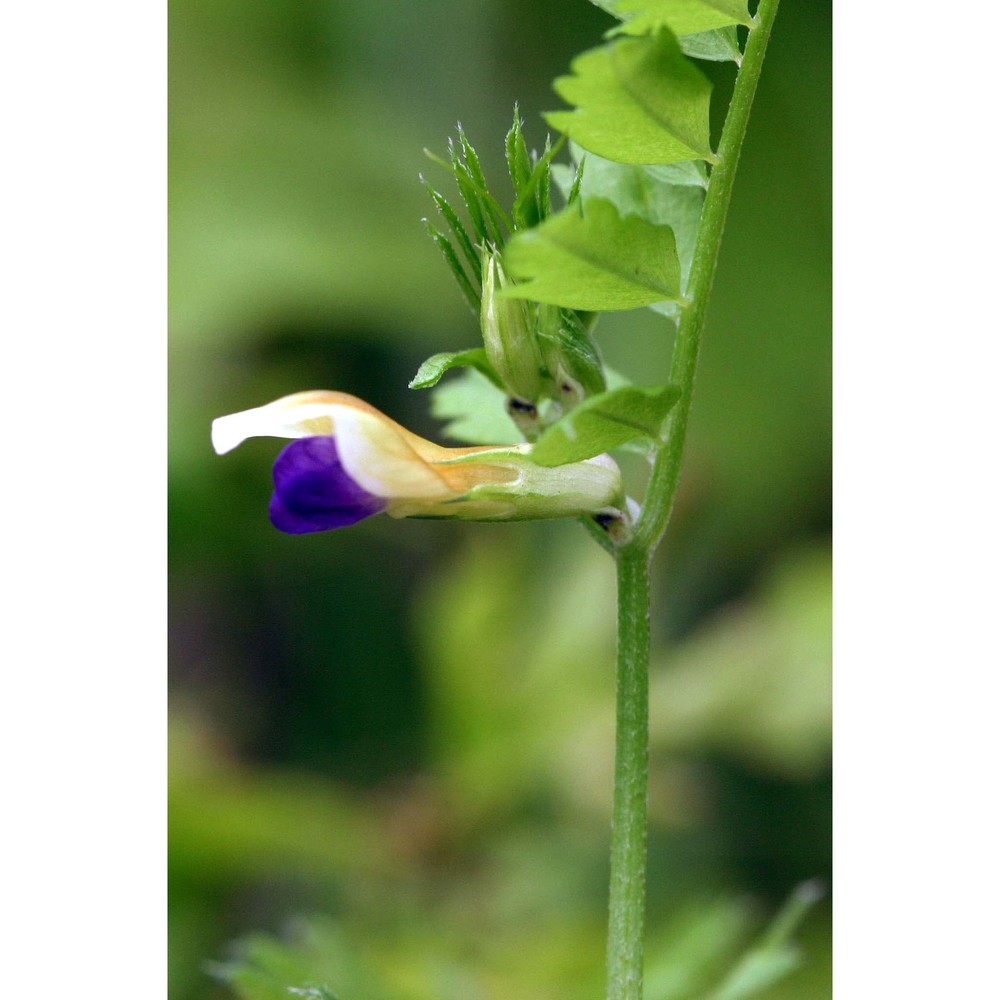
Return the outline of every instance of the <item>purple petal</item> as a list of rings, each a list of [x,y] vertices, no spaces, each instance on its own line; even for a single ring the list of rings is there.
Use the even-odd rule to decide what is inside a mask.
[[[275,461],[273,475],[275,487],[269,510],[270,518],[275,527],[287,533],[298,534],[327,530],[349,525],[384,510],[387,501],[367,492],[350,477],[341,465],[334,437],[318,436],[295,440],[284,448]]]

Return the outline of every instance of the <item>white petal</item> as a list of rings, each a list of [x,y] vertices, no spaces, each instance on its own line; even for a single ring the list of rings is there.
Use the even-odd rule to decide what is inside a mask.
[[[226,454],[250,437],[264,436],[284,438],[297,438],[334,434],[337,413],[350,408],[343,403],[330,400],[335,394],[321,393],[301,393],[283,398],[263,406],[218,418],[213,421],[211,436],[213,447],[218,454]]]

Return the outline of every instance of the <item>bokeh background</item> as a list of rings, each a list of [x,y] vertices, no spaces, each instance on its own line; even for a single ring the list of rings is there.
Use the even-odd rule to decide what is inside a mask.
[[[305,388],[337,388],[363,397],[423,435],[441,438],[426,396],[405,387],[425,356],[476,345],[480,333],[419,220],[431,213],[418,174],[450,193],[446,176],[422,151],[440,152],[461,120],[497,189],[504,185],[503,138],[517,100],[531,145],[544,143],[542,112],[560,106],[549,85],[611,22],[584,0],[170,0],[170,561],[171,567],[170,998],[204,1000],[233,996],[216,975],[254,933],[303,942],[303,962],[345,997],[510,1000],[601,996],[613,731],[614,572],[610,561],[573,522],[496,526],[371,519],[345,531],[297,538],[280,535],[265,519],[275,441],[252,441],[221,459],[209,447],[210,419]],[[801,880],[830,877],[830,5],[785,3],[779,12],[731,206],[705,341],[679,506],[654,568],[648,1000],[696,996]],[[663,319],[645,310],[603,317],[596,334],[609,363],[641,384],[663,381],[671,345]],[[803,965],[765,997],[810,999],[830,995],[829,896],[801,928]],[[720,121],[734,67],[710,65]]]

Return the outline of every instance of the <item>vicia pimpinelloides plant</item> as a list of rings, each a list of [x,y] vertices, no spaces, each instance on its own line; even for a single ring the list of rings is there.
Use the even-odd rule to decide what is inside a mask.
[[[456,184],[467,222],[431,182],[423,181],[438,214],[427,226],[479,325],[483,344],[429,357],[409,385],[434,391],[435,411],[457,419],[451,430],[466,446],[446,448],[415,435],[366,403],[342,392],[308,391],[214,421],[212,440],[220,454],[256,434],[293,439],[276,460],[270,518],[278,529],[299,534],[342,527],[374,514],[497,521],[578,516],[616,560],[618,579],[617,737],[611,864],[607,994],[609,1000],[641,999],[645,897],[650,560],[664,533],[677,489],[702,330],[738,159],[779,0],[760,0],[752,17],[744,0],[594,0],[617,20],[601,45],[578,56],[553,86],[571,107],[545,116],[562,137],[530,152],[517,109],[504,146],[512,194],[508,209],[489,188],[479,157],[461,127],[440,164]],[[671,369],[660,384],[635,387],[604,367],[593,333],[601,312],[650,307],[676,328]],[[718,146],[713,150],[708,120],[712,85],[694,60],[732,60],[740,67]],[[643,502],[628,499],[612,450],[636,448],[649,457],[649,480],[633,490]],[[493,441],[480,415],[501,406],[524,440],[517,444]],[[462,393],[439,379],[461,367]],[[566,148],[570,163],[554,160]],[[749,996],[756,988],[724,995]]]

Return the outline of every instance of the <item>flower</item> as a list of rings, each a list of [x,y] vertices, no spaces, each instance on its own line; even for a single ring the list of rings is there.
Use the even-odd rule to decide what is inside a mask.
[[[217,454],[227,453],[252,436],[269,436],[295,439],[281,451],[274,464],[274,488],[269,511],[273,525],[288,533],[299,534],[342,527],[383,511],[394,517],[449,517],[490,521],[605,515],[619,516],[624,503],[619,469],[609,455],[547,469],[530,461],[530,445],[458,447],[443,447],[412,433],[361,399],[340,392],[311,391],[289,395],[266,405],[215,419],[212,426],[212,443]]]

